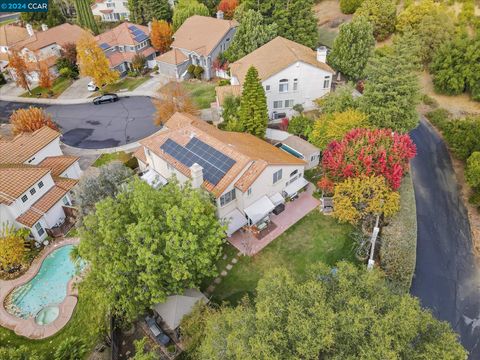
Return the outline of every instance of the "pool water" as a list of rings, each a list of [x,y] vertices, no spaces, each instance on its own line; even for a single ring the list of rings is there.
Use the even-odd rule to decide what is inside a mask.
[[[282,143],[279,143],[275,145],[275,146],[283,150],[300,159],[304,159],[304,157],[303,155],[287,145]]]
[[[45,324],[54,320],[58,315],[58,305],[64,300],[67,294],[67,287],[68,283],[75,275],[77,271],[74,262],[70,259],[70,255],[73,245],[65,245],[60,248],[55,250],[45,258],[36,276],[27,283],[17,288],[11,293],[9,301],[9,312],[22,318],[35,317],[38,324]]]

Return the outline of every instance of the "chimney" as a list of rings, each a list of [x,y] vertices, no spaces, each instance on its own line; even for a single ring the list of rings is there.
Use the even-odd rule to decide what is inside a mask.
[[[151,33],[152,29],[152,22],[150,21],[149,20],[148,25],[147,23],[149,33]]]
[[[41,24],[41,27],[42,31],[47,31],[48,30],[48,26],[45,24]]]
[[[190,167],[192,182],[192,187],[195,188],[200,188],[203,183],[203,168],[199,164],[195,163]]]
[[[319,62],[326,63],[327,53],[327,48],[324,46],[322,46],[317,48],[317,61]]]
[[[29,36],[34,36],[34,32],[33,28],[31,24],[26,24],[26,29]]]
[[[218,10],[216,14],[217,19],[224,19],[224,12],[220,10]]]

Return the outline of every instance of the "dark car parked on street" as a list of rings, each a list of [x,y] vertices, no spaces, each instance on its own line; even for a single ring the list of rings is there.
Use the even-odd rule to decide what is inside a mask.
[[[111,103],[115,102],[119,100],[119,97],[115,94],[108,93],[103,95],[102,95],[93,99],[93,103],[96,105],[102,104],[105,103]]]

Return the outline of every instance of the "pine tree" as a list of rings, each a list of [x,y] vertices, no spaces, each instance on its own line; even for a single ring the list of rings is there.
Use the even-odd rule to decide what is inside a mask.
[[[128,8],[130,12],[130,20],[135,23],[139,24],[143,24],[144,22],[143,16],[142,1],[140,0],[128,0]]]
[[[271,40],[277,35],[277,25],[275,24],[266,25],[262,16],[259,12],[252,10],[248,10],[242,15],[242,20],[234,36],[232,43],[225,53],[225,57],[231,62],[235,61],[250,53]]]
[[[160,20],[171,21],[172,17],[172,10],[168,1],[169,0],[142,0],[143,16],[143,23],[146,23],[155,19]]]
[[[79,23],[82,27],[90,29],[95,35],[99,33],[97,24],[94,19],[92,11],[90,6],[90,2],[87,0],[75,0],[75,6]]]
[[[196,0],[179,0],[174,10],[173,17],[173,27],[175,32],[179,27],[191,16],[195,15],[210,16],[209,10],[204,4],[200,3]]]
[[[334,42],[333,48],[327,59],[329,63],[337,70],[341,72],[349,78],[355,80],[361,79],[364,74],[364,70],[369,58],[375,44],[375,40],[373,36],[373,25],[363,17],[357,17],[352,22],[341,25],[339,34]]]
[[[244,81],[239,113],[240,122],[245,130],[247,132],[261,138],[265,136],[268,120],[268,114],[266,98],[264,90],[258,75],[257,69],[253,66],[249,68]]]

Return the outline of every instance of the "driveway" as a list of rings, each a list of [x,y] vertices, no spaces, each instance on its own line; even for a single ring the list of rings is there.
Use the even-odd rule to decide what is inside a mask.
[[[87,90],[87,85],[92,79],[88,77],[82,77],[72,83],[57,99],[70,99],[89,98],[93,93]]]
[[[130,97],[128,98],[121,98],[118,102],[110,104],[95,105],[91,103],[74,105],[41,105],[46,111],[51,114],[54,121],[58,124],[63,135],[62,140],[66,145],[87,149],[100,149],[120,146],[137,141],[150,135],[159,130],[153,123],[155,109],[149,97]],[[0,122],[7,122],[11,112],[19,108],[28,108],[31,104],[0,101]]]
[[[418,233],[417,256],[415,275],[411,289],[411,293],[419,298],[423,306],[429,308],[436,317],[449,322],[460,335],[462,343],[470,353],[470,359],[480,359],[480,272],[473,255],[470,227],[465,207],[460,198],[458,187],[449,154],[444,143],[431,126],[422,120],[421,125],[410,134],[417,145],[418,154],[412,162],[412,170],[417,208]]]

